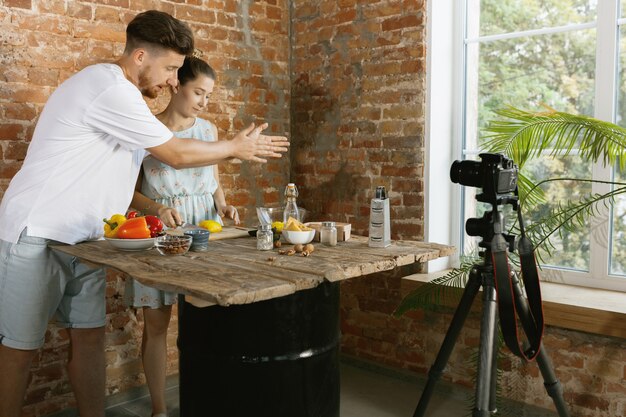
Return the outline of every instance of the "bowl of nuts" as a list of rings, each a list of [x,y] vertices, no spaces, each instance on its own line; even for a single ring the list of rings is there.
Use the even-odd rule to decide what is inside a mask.
[[[158,251],[162,255],[181,255],[186,253],[189,249],[191,245],[192,240],[192,236],[182,235],[183,236],[167,234],[162,236],[157,237],[155,245]]]

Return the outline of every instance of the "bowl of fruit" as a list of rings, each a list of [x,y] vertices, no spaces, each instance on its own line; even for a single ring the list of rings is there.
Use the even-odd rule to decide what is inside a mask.
[[[292,217],[289,217],[282,230],[282,234],[287,242],[294,244],[305,244],[311,242],[315,236],[315,230],[312,228],[305,225],[299,221]]]
[[[137,251],[150,249],[155,246],[157,236],[162,233],[163,225],[159,218],[152,216],[138,216],[136,212],[131,212],[126,216],[119,214],[115,214],[108,219],[104,219],[105,224],[104,227],[105,240],[113,247],[120,250],[131,251]]]

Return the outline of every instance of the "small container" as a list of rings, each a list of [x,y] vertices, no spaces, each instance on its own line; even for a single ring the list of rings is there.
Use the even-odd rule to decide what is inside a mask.
[[[256,236],[257,238],[257,250],[273,250],[273,232],[270,224],[266,224],[264,225],[259,225]]]
[[[329,222],[322,222],[322,226],[320,232],[320,241],[323,245],[328,246],[337,246],[337,230],[334,222],[327,221]]]
[[[180,236],[165,234],[167,235],[160,236],[156,238],[156,243],[155,245],[158,251],[162,255],[182,255],[186,253],[189,249],[191,245],[192,237],[190,236]]]
[[[209,242],[210,231],[203,229],[197,229],[189,230],[184,232],[185,235],[192,237],[192,241],[190,249],[192,251],[207,251]]]

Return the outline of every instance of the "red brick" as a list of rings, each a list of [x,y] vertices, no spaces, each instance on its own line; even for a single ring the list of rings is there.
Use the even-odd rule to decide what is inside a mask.
[[[23,125],[15,123],[2,123],[0,126],[0,140],[14,140],[19,139],[22,134],[24,130]]]
[[[38,3],[38,11],[43,14],[45,13],[61,15],[65,15],[65,11],[66,1],[62,0],[40,0]]]
[[[109,22],[116,23],[121,21],[120,10],[114,7],[100,6],[96,6],[94,16],[95,16],[94,20],[98,22]]]
[[[29,143],[27,142],[16,142],[11,141],[8,144],[6,149],[4,153],[4,160],[10,160],[23,161],[26,155]]]
[[[212,24],[216,22],[216,16],[214,11],[203,7],[182,5],[175,5],[175,14],[176,18],[180,19],[186,22],[200,22],[208,24]]]
[[[71,30],[70,21],[63,17],[56,17],[48,15],[38,16],[40,15],[27,15],[19,15],[15,20],[21,30],[30,30],[40,32],[48,32],[63,35],[69,35]]]
[[[32,120],[36,117],[37,113],[36,109],[33,105],[26,103],[5,103],[1,106],[4,107],[5,115],[5,119],[10,120]]]
[[[236,27],[236,21],[234,16],[232,16],[222,13],[218,12],[217,14],[216,12],[216,20],[218,25],[234,28]]]
[[[0,178],[7,179],[11,179],[17,172],[20,168],[21,166],[21,162],[10,162],[4,161],[0,166]]]
[[[74,26],[74,36],[77,38],[91,38],[105,41],[118,42],[125,42],[125,24],[120,23],[118,24],[109,23],[105,24],[100,24],[96,22],[89,22],[75,21]]]
[[[35,85],[48,86],[56,86],[60,83],[58,81],[59,75],[59,69],[44,68],[38,67],[34,67],[29,69],[28,74],[29,82]]]
[[[386,20],[382,22],[382,31],[388,31],[395,30],[410,27],[414,27],[419,26],[423,24],[423,19],[421,13],[418,15],[413,14],[401,17],[394,17]]]
[[[31,9],[32,7],[32,1],[30,0],[4,0],[4,6],[7,7],[13,7],[27,9]]]

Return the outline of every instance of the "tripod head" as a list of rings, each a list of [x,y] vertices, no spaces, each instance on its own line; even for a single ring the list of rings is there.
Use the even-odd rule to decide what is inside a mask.
[[[518,174],[518,169],[514,162],[501,154],[487,153],[480,153],[481,161],[454,161],[451,167],[450,174],[452,182],[467,186],[482,188],[482,192],[475,197],[477,201],[490,204],[492,209],[488,211],[480,218],[470,218],[466,221],[465,228],[467,235],[481,237],[478,247],[485,248],[478,254],[487,262],[491,262],[491,243],[495,234],[502,234],[509,246],[509,252],[513,252],[515,247],[515,235],[504,233],[505,225],[503,211],[499,210],[500,206],[510,204],[514,211],[518,210],[517,182]]]

